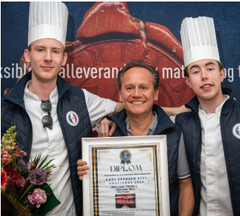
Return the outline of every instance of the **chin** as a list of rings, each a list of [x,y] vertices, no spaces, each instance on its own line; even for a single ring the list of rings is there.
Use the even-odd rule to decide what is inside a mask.
[[[146,111],[138,110],[132,110],[131,113],[133,115],[143,115],[145,112]]]
[[[217,96],[213,95],[201,95],[200,97],[204,100],[211,100],[215,98]]]

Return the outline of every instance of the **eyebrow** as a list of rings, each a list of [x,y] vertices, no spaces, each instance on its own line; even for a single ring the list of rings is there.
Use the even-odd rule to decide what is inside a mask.
[[[51,50],[59,51],[60,52],[64,52],[64,50],[62,48],[58,47],[51,47]],[[42,48],[40,49],[44,49],[47,47],[40,45],[36,45],[34,49],[36,48],[37,49]]]
[[[46,48],[46,46],[41,45],[37,45],[34,47],[41,48]],[[51,49],[61,49],[63,48],[57,47],[51,47]]]
[[[217,65],[213,62],[207,62],[209,63],[205,64],[205,66],[212,65]]]
[[[44,48],[44,46],[40,45],[35,45],[34,47],[40,48]]]
[[[211,65],[217,65],[215,63],[210,61],[211,62],[206,63],[205,66],[205,67]],[[193,65],[190,67],[190,71],[192,68],[199,67],[199,65]]]
[[[58,47],[53,47],[50,49],[58,49],[62,50],[62,48]]]

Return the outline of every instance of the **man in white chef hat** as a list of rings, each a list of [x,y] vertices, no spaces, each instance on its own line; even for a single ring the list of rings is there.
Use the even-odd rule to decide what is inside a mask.
[[[213,19],[209,17],[200,17],[196,18],[185,18],[182,23],[180,31],[183,49],[185,70],[185,80],[188,86],[195,92],[196,96],[188,103],[184,105],[193,111],[177,115],[176,119],[176,123],[182,127],[185,141],[187,156],[190,168],[195,196],[195,208],[194,215],[202,215],[200,216],[213,215],[223,216],[230,215],[240,215],[240,149],[240,106],[231,95],[231,89],[221,89],[221,83],[224,81],[225,71],[220,61]]]
[[[82,215],[82,185],[77,175],[77,161],[81,157],[81,137],[92,137],[92,125],[96,123],[101,118],[115,111],[120,111],[124,106],[110,100],[101,98],[77,87],[72,86],[61,78],[58,74],[61,67],[65,65],[67,60],[67,54],[65,51],[65,46],[68,18],[68,10],[65,4],[58,2],[30,2],[29,18],[28,47],[24,52],[24,57],[26,61],[31,63],[32,70],[23,77],[16,85],[8,95],[2,97],[1,110],[1,125],[2,135],[12,125],[16,125],[17,138],[18,144],[27,154],[26,161],[40,153],[44,159],[49,154],[49,160],[54,159],[54,163],[56,167],[52,172],[50,184],[56,197],[61,203],[50,212],[49,215],[59,216],[60,215],[67,216]]]

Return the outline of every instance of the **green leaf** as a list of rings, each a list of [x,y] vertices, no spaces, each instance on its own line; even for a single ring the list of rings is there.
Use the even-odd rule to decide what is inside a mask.
[[[44,164],[48,157],[48,154],[43,160],[38,167],[39,168],[41,168],[43,164]]]

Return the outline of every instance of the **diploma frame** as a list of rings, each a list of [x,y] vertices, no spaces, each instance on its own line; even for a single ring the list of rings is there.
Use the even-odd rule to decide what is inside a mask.
[[[98,163],[96,153],[99,149],[100,151],[110,149],[113,151],[129,149],[140,149],[144,147],[148,148],[153,149],[154,155],[153,159],[155,164],[153,168],[155,177],[154,181],[156,202],[156,213],[153,215],[162,216],[170,216],[169,193],[168,168],[167,150],[167,146],[166,135],[155,135],[151,136],[133,136],[96,138],[82,138],[82,160],[87,161],[89,168],[87,174],[83,176],[83,216],[99,216],[97,201],[102,197],[96,197],[98,185],[97,179],[98,173],[97,165],[93,165]],[[144,215],[148,214],[146,211]]]

